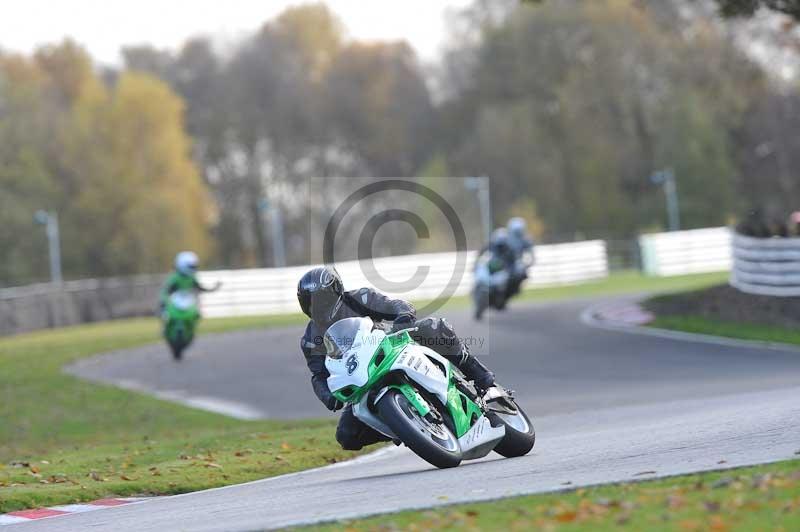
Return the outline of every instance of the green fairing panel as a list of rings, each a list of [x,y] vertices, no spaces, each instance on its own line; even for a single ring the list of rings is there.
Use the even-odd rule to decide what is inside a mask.
[[[389,388],[397,389],[404,395],[421,416],[427,415],[430,411],[430,407],[421,395],[408,383],[401,383],[403,384],[390,385]]]
[[[448,392],[448,402],[447,406],[455,424],[456,432],[456,436],[460,438],[469,430],[476,419],[480,418],[483,413],[478,405],[468,397],[461,392],[451,383]],[[466,404],[466,412],[462,405]]]
[[[334,397],[345,403],[355,403],[361,400],[368,391],[373,388],[376,383],[388,373],[401,352],[406,345],[412,341],[408,333],[404,332],[394,335],[389,335],[384,338],[376,351],[382,350],[385,356],[381,363],[376,365],[377,356],[373,356],[368,369],[369,378],[365,385],[359,388],[351,387],[344,388],[333,393]]]
[[[332,393],[336,398],[345,403],[358,403],[366,393],[374,387],[377,382],[389,372],[405,346],[413,341],[408,332],[404,331],[397,334],[389,335],[384,338],[376,351],[382,350],[385,356],[380,364],[376,364],[377,356],[373,356],[368,369],[369,378],[365,385],[359,388],[351,387],[344,388]],[[480,418],[483,413],[477,404],[457,389],[451,381],[448,391],[448,401],[447,408],[454,421],[457,437],[461,437],[469,430],[476,419]],[[397,389],[403,393],[409,401],[418,411],[423,416],[430,412],[430,406],[408,382],[390,386]]]

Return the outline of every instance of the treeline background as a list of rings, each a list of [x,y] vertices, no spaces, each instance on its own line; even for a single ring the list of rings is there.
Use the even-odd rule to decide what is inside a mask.
[[[138,46],[123,49],[124,67],[115,71],[96,67],[87,52],[71,41],[44,47],[31,56],[0,52],[0,287],[48,278],[45,232],[32,221],[36,209],[54,210],[60,216],[65,277],[71,278],[165,271],[179,249],[196,249],[211,267],[273,266],[269,208],[281,209],[288,264],[301,264],[311,259],[307,238],[310,209],[326,213],[334,196],[307,187],[311,177],[491,176],[494,222],[503,223],[510,215],[525,215],[541,239],[550,241],[595,237],[623,239],[666,226],[663,191],[647,179],[656,170],[672,167],[677,177],[683,225],[687,228],[729,224],[755,211],[777,218],[800,207],[800,93],[796,82],[744,53],[741,35],[709,10],[687,0],[562,0],[529,5],[510,0],[480,1],[452,18],[449,48],[437,65],[422,65],[410,46],[402,42],[358,42],[346,38],[340,22],[322,3],[291,8],[234,47],[220,52],[208,38],[191,39],[177,52]]]

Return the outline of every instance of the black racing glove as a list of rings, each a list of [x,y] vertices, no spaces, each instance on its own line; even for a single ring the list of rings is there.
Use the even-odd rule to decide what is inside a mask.
[[[325,405],[330,411],[335,412],[343,408],[344,405],[345,404],[337,399],[331,394],[327,401],[326,400]]]
[[[395,332],[413,327],[415,319],[412,316],[407,314],[404,314],[397,317],[393,322],[392,331]]]
[[[322,403],[331,411],[336,411],[343,408],[344,404],[333,396],[329,389],[325,377],[314,375],[312,378],[312,384],[315,393]]]

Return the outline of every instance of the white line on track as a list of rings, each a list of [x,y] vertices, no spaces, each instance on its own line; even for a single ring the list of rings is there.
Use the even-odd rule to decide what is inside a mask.
[[[194,395],[182,390],[155,390],[136,381],[124,379],[110,381],[116,386],[123,389],[144,393],[161,399],[178,403],[194,408],[221,414],[241,420],[261,420],[269,417],[267,412],[247,404],[209,396]]]

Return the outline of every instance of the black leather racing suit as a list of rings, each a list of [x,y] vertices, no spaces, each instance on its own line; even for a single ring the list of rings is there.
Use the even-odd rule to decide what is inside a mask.
[[[372,289],[363,288],[345,292],[329,323],[319,324],[312,320],[308,324],[301,340],[301,347],[311,374],[312,385],[317,397],[331,410],[336,403],[327,385],[328,372],[325,366],[325,348],[323,344],[324,333],[331,324],[350,317],[370,317],[374,322],[391,321],[419,329],[411,335],[416,341],[427,345],[456,365],[481,388],[487,388],[494,383],[494,375],[470,354],[447,321],[439,318],[426,318],[416,322],[416,310],[409,302],[390,298]],[[337,440],[345,450],[358,450],[365,446],[381,441],[387,441],[385,437],[363,423],[353,415],[351,407],[346,406],[338,424],[336,435]]]

